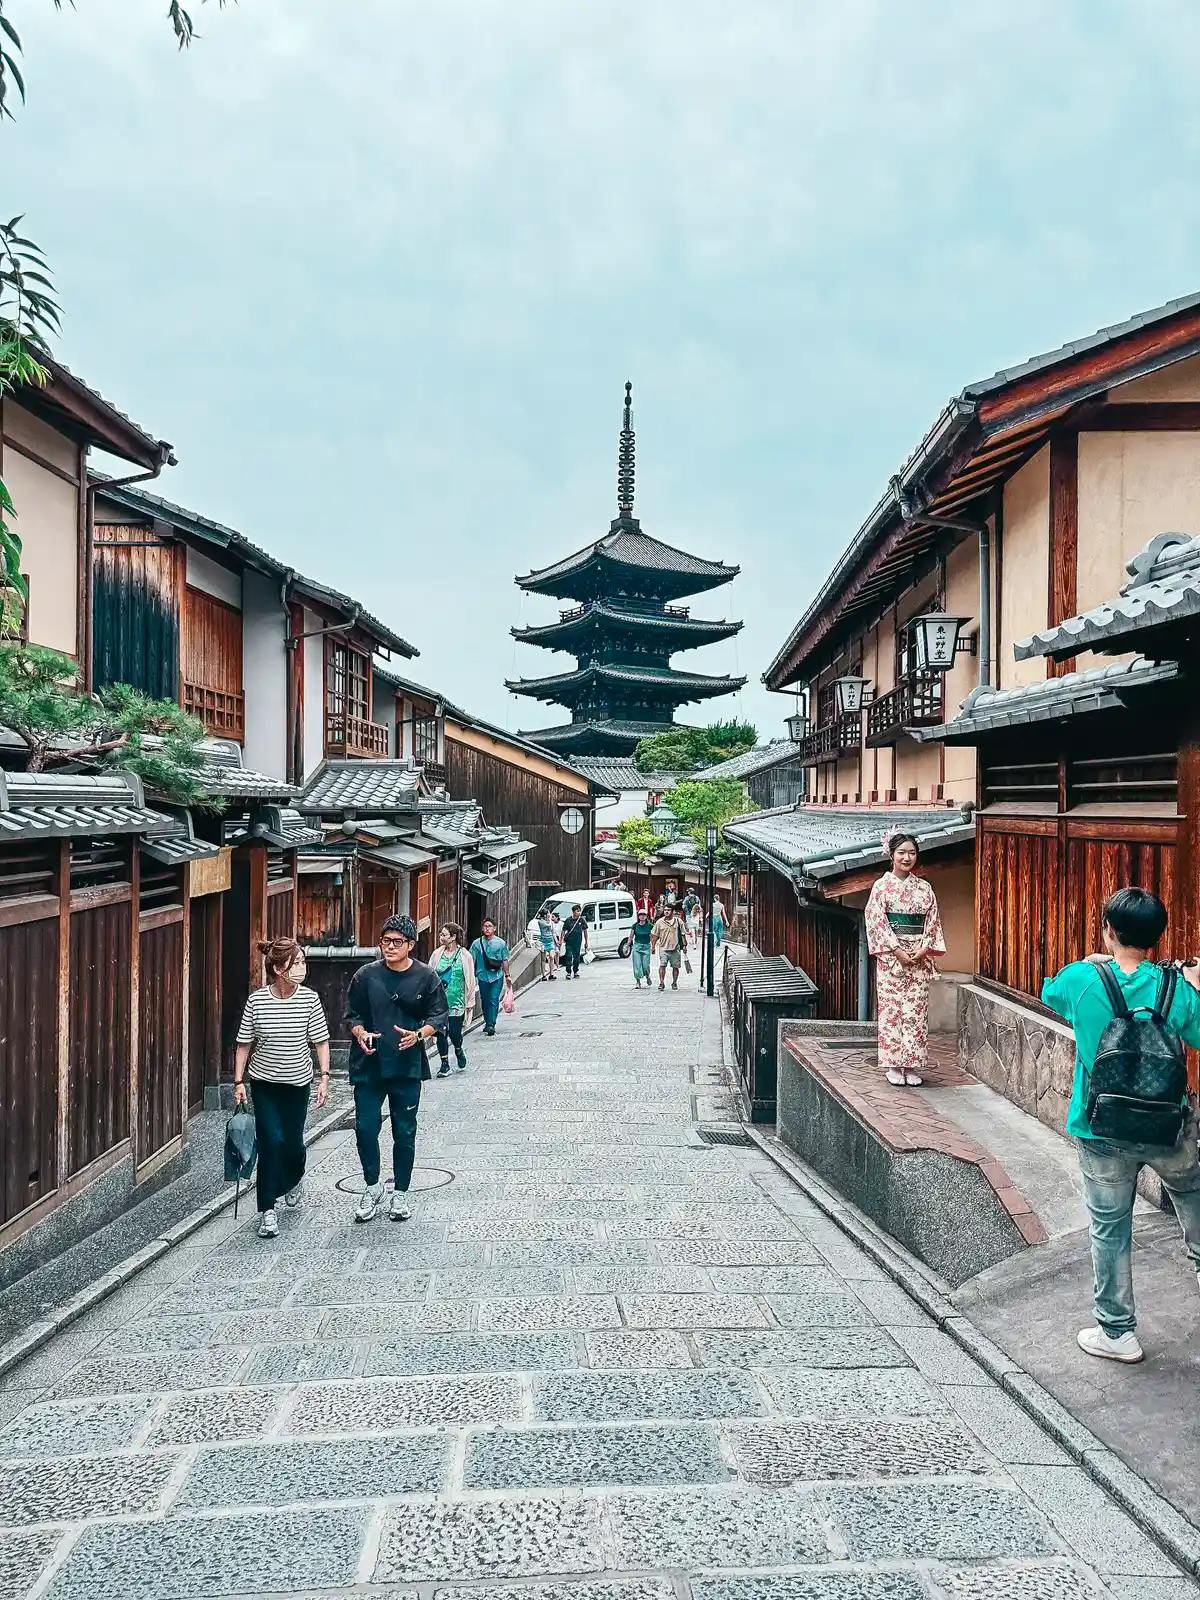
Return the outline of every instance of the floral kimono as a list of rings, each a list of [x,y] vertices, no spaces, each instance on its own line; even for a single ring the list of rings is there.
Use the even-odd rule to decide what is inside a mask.
[[[928,993],[934,970],[932,954],[946,952],[937,902],[929,881],[914,874],[902,879],[889,870],[873,886],[864,912],[870,953],[875,956],[880,1066],[889,1071],[920,1074],[926,1067],[929,1024]],[[912,948],[927,941],[931,954],[915,965],[903,965],[893,953],[903,945]]]

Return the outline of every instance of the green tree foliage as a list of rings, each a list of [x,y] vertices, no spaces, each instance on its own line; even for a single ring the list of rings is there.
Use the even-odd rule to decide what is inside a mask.
[[[618,844],[623,851],[642,860],[648,860],[655,856],[664,842],[651,823],[648,817],[642,816],[621,821],[617,828]]]
[[[753,748],[757,742],[757,732],[753,724],[735,720],[698,729],[675,727],[641,741],[635,751],[634,762],[640,772],[689,772],[711,765]]]
[[[71,658],[42,646],[0,645],[0,724],[18,735],[26,743],[30,772],[68,764],[98,771],[117,768],[138,774],[149,789],[178,804],[204,804],[218,808],[199,777],[206,760],[201,745],[206,733],[201,723],[183,712],[173,701],[154,700],[124,685],[113,686],[93,697],[79,688],[76,664]]]

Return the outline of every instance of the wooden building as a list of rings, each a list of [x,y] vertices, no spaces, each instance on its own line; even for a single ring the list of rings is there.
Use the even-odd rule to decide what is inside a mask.
[[[786,739],[769,742],[688,776],[704,782],[726,778],[740,780],[756,810],[766,810],[791,806],[806,799],[808,791],[808,769],[801,757],[801,747],[797,741]]]

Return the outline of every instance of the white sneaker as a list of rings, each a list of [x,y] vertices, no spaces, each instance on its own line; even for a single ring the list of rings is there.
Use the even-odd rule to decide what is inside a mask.
[[[411,1218],[412,1212],[404,1193],[393,1191],[390,1206],[390,1221],[406,1221]]]
[[[274,1238],[278,1236],[279,1230],[276,1210],[272,1208],[262,1213],[258,1233],[260,1238]]]
[[[383,1186],[382,1181],[367,1187],[362,1194],[354,1215],[354,1220],[358,1223],[365,1223],[373,1220],[379,1209],[383,1195]]]
[[[296,1207],[301,1202],[303,1191],[303,1179],[295,1187],[284,1195],[284,1204],[290,1208]]]
[[[1140,1363],[1144,1358],[1144,1352],[1134,1332],[1128,1331],[1115,1338],[1099,1327],[1084,1328],[1078,1334],[1077,1341],[1081,1349],[1093,1356],[1129,1364]]]

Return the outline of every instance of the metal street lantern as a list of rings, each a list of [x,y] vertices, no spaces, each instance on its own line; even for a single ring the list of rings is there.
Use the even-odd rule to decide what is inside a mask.
[[[960,629],[968,618],[935,612],[911,618],[909,625],[914,646],[917,670],[944,672],[952,667],[959,648]]]
[[[864,691],[870,680],[860,676],[847,675],[837,678],[834,684],[838,714],[846,715],[862,711],[864,700]]]
[[[709,824],[707,830],[707,850],[714,853],[718,847],[719,839],[718,829],[716,825]]]
[[[713,919],[713,902],[715,898],[715,855],[719,841],[719,831],[716,825],[708,824],[706,834],[706,864],[707,924],[704,944],[701,954],[701,987],[711,999],[714,995],[715,933]]]
[[[807,736],[809,729],[809,719],[807,715],[798,712],[786,718],[785,723],[789,740],[795,743],[799,743]]]

